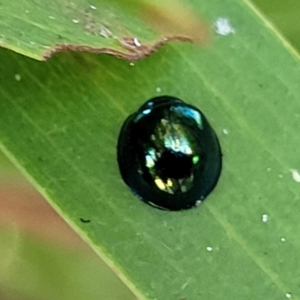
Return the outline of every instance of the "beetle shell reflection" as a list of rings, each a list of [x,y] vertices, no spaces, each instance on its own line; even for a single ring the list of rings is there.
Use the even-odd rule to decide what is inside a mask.
[[[121,130],[118,142],[118,160],[120,172],[124,181],[141,200],[155,207],[166,210],[178,210],[187,209],[195,206],[206,198],[216,185],[221,171],[222,157],[219,143],[214,131],[201,111],[177,98],[169,96],[161,96],[149,100],[136,112],[128,117]]]

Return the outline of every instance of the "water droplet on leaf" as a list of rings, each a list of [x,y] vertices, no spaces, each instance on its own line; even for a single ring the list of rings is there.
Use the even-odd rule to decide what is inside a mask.
[[[221,169],[221,152],[218,140],[214,131],[201,111],[194,107],[185,103],[179,99],[168,96],[161,96],[149,100],[136,112],[128,117],[121,130],[118,142],[118,161],[121,175],[126,184],[131,188],[133,192],[145,202],[157,208],[168,210],[180,210],[194,207],[199,201],[204,199],[214,188],[218,180]]]

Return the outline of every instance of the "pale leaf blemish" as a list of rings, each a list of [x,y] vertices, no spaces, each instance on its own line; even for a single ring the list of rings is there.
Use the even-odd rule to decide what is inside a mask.
[[[21,75],[19,74],[15,74],[15,76],[14,76],[16,81],[20,81],[21,79]]]
[[[188,285],[190,281],[189,279],[188,281],[184,283],[181,287],[182,292],[184,290],[185,290]]]
[[[106,38],[110,37],[111,35],[112,37],[112,34],[110,30],[104,26],[101,26],[100,29],[100,35]]]
[[[96,6],[92,5],[90,5],[90,8],[94,10],[98,9],[97,8]]]
[[[286,240],[286,239],[282,237],[283,238],[280,238],[281,243],[282,242],[285,242]]]
[[[269,222],[268,221],[269,216],[267,214],[263,214],[262,217],[262,222],[267,223],[265,222]]]
[[[291,299],[292,297],[293,296],[289,293],[286,293],[286,298]]]
[[[224,36],[235,33],[235,29],[231,26],[229,19],[221,17],[217,19],[214,24],[215,30],[217,34]]]
[[[214,249],[211,247],[206,247],[206,250],[210,252]]]
[[[73,19],[72,22],[76,24],[80,23],[79,22],[79,20],[77,19]]]
[[[156,90],[157,93],[159,93],[163,90],[159,87],[157,87]]]
[[[292,172],[292,177],[295,182],[300,183],[300,175],[298,170],[296,169],[290,169],[291,174]]]

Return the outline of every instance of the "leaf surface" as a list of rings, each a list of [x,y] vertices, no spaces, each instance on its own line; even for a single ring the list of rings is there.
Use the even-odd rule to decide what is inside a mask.
[[[298,267],[300,246],[298,234],[300,227],[298,212],[300,205],[299,197],[300,186],[295,175],[300,168],[298,128],[300,115],[300,68],[299,59],[293,50],[257,13],[248,2],[229,0],[190,1],[196,14],[204,13],[218,32],[210,46],[202,48],[186,44],[168,45],[152,56],[133,65],[113,57],[71,53],[58,55],[44,64],[1,49],[0,82],[0,134],[1,148],[21,169],[62,216],[121,277],[141,299],[223,299],[284,299],[292,295],[293,299],[300,299]],[[126,117],[151,97],[162,94],[174,95],[200,108],[205,114],[217,133],[222,147],[224,163],[219,184],[199,208],[178,212],[166,212],[155,209],[138,200],[125,185],[120,177],[116,157],[116,147],[119,131]],[[81,218],[91,220],[84,224]]]

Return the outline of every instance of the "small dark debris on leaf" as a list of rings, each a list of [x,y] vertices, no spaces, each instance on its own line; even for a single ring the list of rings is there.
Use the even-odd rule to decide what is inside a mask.
[[[80,218],[80,221],[83,223],[90,223],[91,221],[92,220]]]

